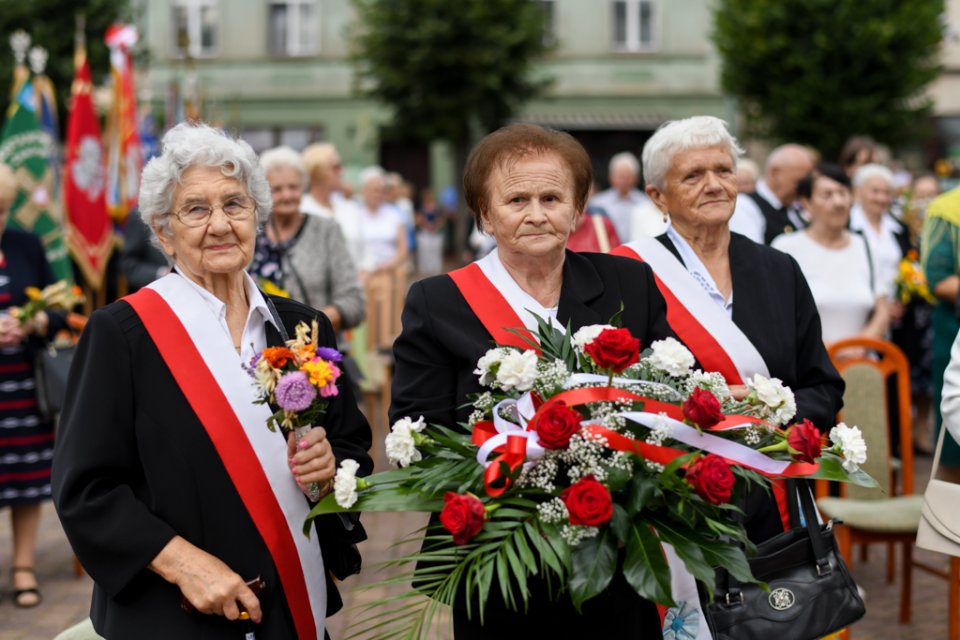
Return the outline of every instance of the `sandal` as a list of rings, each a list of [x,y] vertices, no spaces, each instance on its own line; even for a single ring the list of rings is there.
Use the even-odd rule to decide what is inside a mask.
[[[31,608],[39,605],[42,601],[42,596],[36,583],[35,586],[21,589],[14,588],[13,593],[13,604],[19,608]],[[15,566],[11,568],[11,575],[18,573],[29,573],[35,577],[35,570],[31,567],[19,567]],[[30,598],[24,596],[34,596]]]

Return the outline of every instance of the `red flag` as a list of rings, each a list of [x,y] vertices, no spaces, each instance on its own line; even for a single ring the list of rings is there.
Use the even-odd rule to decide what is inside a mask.
[[[72,102],[67,127],[67,144],[63,186],[68,247],[89,285],[95,290],[101,287],[108,259],[115,245],[114,238],[105,200],[105,174],[101,133],[91,94],[92,84],[90,71],[84,48],[78,47],[75,57],[76,74],[72,87]]]
[[[131,24],[113,24],[106,32],[105,41],[110,49],[114,99],[108,119],[107,204],[111,217],[118,222],[125,221],[128,214],[137,204],[140,174],[142,167],[136,100],[133,83],[133,64],[131,49],[138,39],[137,31]]]

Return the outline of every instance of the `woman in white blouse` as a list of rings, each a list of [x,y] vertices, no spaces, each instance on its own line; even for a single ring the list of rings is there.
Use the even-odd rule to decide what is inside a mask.
[[[810,224],[804,231],[777,237],[771,246],[792,256],[798,263],[812,291],[822,323],[823,340],[828,345],[841,339],[859,336],[881,338],[885,335],[890,321],[889,301],[877,293],[875,268],[872,264],[868,244],[861,235],[847,230],[852,198],[850,180],[838,166],[822,162],[807,176],[798,183],[797,192],[802,205],[810,214]]]

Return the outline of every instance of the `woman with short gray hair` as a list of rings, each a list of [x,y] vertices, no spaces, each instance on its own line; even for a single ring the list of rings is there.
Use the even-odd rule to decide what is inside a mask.
[[[272,213],[265,226],[265,231],[257,239],[253,259],[248,271],[263,284],[270,283],[295,299],[324,312],[336,331],[357,326],[364,319],[365,307],[364,293],[339,223],[330,218],[305,215],[300,205],[308,177],[301,155],[289,147],[279,147],[262,153],[261,162],[272,193]]]
[[[315,536],[306,538],[301,531],[312,500],[330,491],[338,460],[355,459],[364,475],[372,471],[370,428],[355,404],[349,373],[341,373],[320,425],[297,438],[267,429],[272,410],[260,402],[245,367],[270,347],[280,347],[302,322],[316,327],[317,345],[336,348],[335,334],[326,315],[294,300],[263,295],[245,269],[252,257],[258,225],[272,210],[266,175],[250,146],[208,126],[183,123],[164,136],[162,153],[144,168],[140,201],[143,217],[175,270],[132,295],[93,312],[83,333],[71,370],[54,456],[52,483],[55,505],[72,548],[94,581],[91,619],[97,633],[107,638],[172,637],[231,639],[256,634],[264,638],[324,638],[326,618],[342,606],[332,575],[341,579],[360,569],[354,544],[366,537],[357,520],[317,519]]]

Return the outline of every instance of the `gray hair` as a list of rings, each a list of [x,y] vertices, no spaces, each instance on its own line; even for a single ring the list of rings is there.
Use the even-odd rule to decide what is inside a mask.
[[[170,228],[169,217],[178,186],[182,185],[183,173],[195,166],[218,167],[224,176],[235,179],[244,184],[248,195],[256,201],[257,221],[260,225],[269,217],[272,207],[271,190],[255,153],[248,143],[240,139],[234,139],[224,132],[204,124],[195,124],[184,122],[175,126],[163,136],[161,155],[151,159],[143,169],[140,185],[139,202],[140,213],[145,224],[153,230],[155,226],[168,232]]]
[[[361,187],[363,187],[373,180],[378,179],[386,179],[386,172],[380,166],[374,165],[364,168],[359,175],[359,180]]]
[[[853,188],[858,188],[871,179],[879,177],[885,181],[891,187],[895,187],[895,178],[893,172],[888,168],[882,165],[873,163],[863,165],[856,170],[852,179]]]
[[[635,175],[639,176],[640,172],[640,165],[636,156],[630,152],[621,152],[614,155],[610,160],[608,166],[608,173],[612,174],[617,167],[622,166],[628,167]]]
[[[678,152],[708,147],[723,146],[727,148],[733,161],[733,167],[735,171],[738,156],[744,152],[735,138],[728,131],[726,122],[713,116],[696,116],[684,119],[669,121],[660,126],[644,146],[642,154],[643,174],[647,184],[651,184],[662,190],[665,186],[665,179],[674,157]]]
[[[304,190],[309,185],[309,178],[304,161],[301,155],[289,146],[280,146],[263,152],[260,157],[260,164],[263,168],[266,175],[275,169],[290,168],[296,170],[301,179],[301,186]]]

